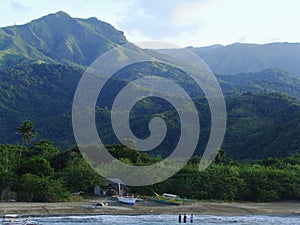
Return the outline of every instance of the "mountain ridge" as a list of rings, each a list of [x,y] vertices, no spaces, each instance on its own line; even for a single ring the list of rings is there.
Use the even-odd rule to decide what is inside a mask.
[[[258,72],[270,68],[277,68],[294,74],[300,76],[300,68],[298,62],[300,58],[300,43],[274,42],[275,43],[259,44],[237,43],[224,46],[220,45],[216,45],[205,47],[190,47],[190,49],[201,57],[215,73],[228,74],[232,74],[254,72]]]
[[[257,72],[243,73],[226,75],[222,74],[215,74],[225,95],[236,95],[236,93],[246,92],[259,93],[266,93],[279,92],[295,98],[300,99],[300,77],[282,70],[278,69],[267,69]]]
[[[35,124],[42,138],[48,138],[63,146],[69,146],[75,144],[72,134],[71,109],[74,92],[85,68],[101,54],[116,46],[128,43],[122,32],[117,30],[110,25],[93,17],[86,19],[73,18],[63,12],[57,12],[23,25],[0,28],[0,131],[1,141],[12,143],[18,140],[14,130],[24,119],[29,119]],[[255,61],[242,61],[246,56],[251,59],[258,57],[260,52],[256,49],[251,57],[244,47],[252,47],[257,45],[243,45],[236,43],[228,47],[219,45],[202,48],[199,54],[205,53],[205,61],[212,64],[211,68],[222,73],[216,75],[224,92],[228,109],[228,132],[223,146],[229,155],[237,159],[253,159],[274,156],[286,156],[291,152],[300,151],[300,144],[297,138],[299,134],[300,96],[300,74],[295,74],[282,71],[281,64],[275,64],[279,69],[269,68],[263,69],[259,72],[252,71],[270,64],[265,63],[268,57],[259,58]],[[204,133],[204,141],[209,135],[209,108],[203,97],[194,87],[193,83],[183,76],[179,69],[157,63],[148,62],[138,67],[127,67],[122,70],[118,79],[111,82],[118,87],[107,87],[102,100],[103,106],[97,105],[96,111],[98,120],[99,129],[109,141],[116,141],[109,133],[110,127],[108,123],[110,116],[110,111],[108,105],[112,103],[111,93],[126,85],[130,80],[130,75],[135,79],[145,75],[154,74],[175,80],[181,86],[190,90],[202,117],[201,129]],[[133,127],[144,137],[148,137],[147,122],[151,117],[150,112],[167,119],[167,123],[173,130],[177,131],[179,126],[174,122],[176,119],[174,111],[168,107],[163,111],[159,101],[148,99],[138,106],[135,112],[142,113],[141,118],[134,118]],[[165,156],[177,140],[175,136],[171,136],[166,142],[164,153],[161,148],[158,153]],[[291,62],[297,70],[297,54],[293,54]],[[251,71],[233,74],[238,68]],[[283,43],[274,45],[281,47],[288,45]],[[201,145],[197,150],[197,154],[201,154]],[[272,56],[272,50],[266,56]],[[271,92],[282,92],[283,94],[273,93]],[[283,56],[278,53],[278,58]],[[223,72],[230,69],[228,73]]]
[[[86,19],[73,18],[66,13],[60,11],[56,13],[47,15],[23,25],[18,25],[0,28],[0,62],[2,62],[2,66],[6,66],[13,65],[17,63],[35,62],[40,61],[52,63],[66,63],[84,66],[88,66],[99,56],[115,46],[127,43],[124,33],[115,29],[112,25],[99,20],[94,17]]]
[[[60,11],[55,13],[44,16],[22,25],[17,25],[0,28],[0,67],[10,66],[19,63],[45,62],[52,63],[61,63],[79,66],[88,66],[99,56],[114,47],[128,42],[122,31],[116,30],[113,26],[94,17],[84,19],[72,17],[63,11]],[[219,44],[210,46],[200,47],[189,47],[189,49],[199,55],[208,65],[214,73],[221,74],[233,74],[253,72],[258,72],[270,68],[278,68],[298,76],[300,76],[300,67],[297,65],[300,58],[300,43],[274,42],[275,43],[259,44],[235,43],[224,46]]]

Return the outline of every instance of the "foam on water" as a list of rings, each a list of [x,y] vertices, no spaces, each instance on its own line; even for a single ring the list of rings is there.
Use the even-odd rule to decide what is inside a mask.
[[[116,225],[122,224],[135,225],[139,224],[142,225],[153,225],[151,224],[163,225],[178,224],[178,215],[140,215],[136,216],[124,215],[98,215],[96,216],[79,216],[57,217],[45,217],[35,218],[35,220],[41,224],[46,225],[51,225],[55,224],[60,225],[64,224],[65,225],[79,225],[88,224],[92,225],[96,224],[109,225],[115,224]],[[209,225],[232,225],[230,224],[239,225],[251,225],[255,224],[272,225],[281,225],[285,224],[292,225],[300,225],[300,215],[274,216],[255,215],[241,216],[222,216],[200,215],[195,215],[195,219],[194,224]]]

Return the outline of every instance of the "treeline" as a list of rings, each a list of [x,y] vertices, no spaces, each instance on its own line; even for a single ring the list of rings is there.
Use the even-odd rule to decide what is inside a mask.
[[[149,186],[130,188],[134,193],[142,195],[153,195],[154,191],[158,193],[169,192],[186,198],[197,199],[236,201],[258,201],[256,202],[287,200],[300,200],[300,153],[295,153],[285,158],[269,158],[253,161],[235,161],[231,158],[227,158],[224,150],[220,150],[213,163],[204,172],[198,169],[200,160],[198,156],[192,158],[177,174],[163,182]],[[31,139],[37,134],[30,121],[24,121],[16,130],[22,137],[22,145],[0,144],[0,187],[2,200],[12,198],[21,201],[40,201],[38,202],[72,200],[73,196],[69,193],[81,191],[92,194],[95,186],[101,186],[105,189],[105,179],[95,172],[82,157],[77,146],[66,150],[59,149],[49,140],[38,141],[30,144]],[[110,153],[116,158],[125,163],[140,166],[153,164],[164,160],[159,157],[150,156],[146,154],[119,144],[106,145]]]
[[[176,175],[161,183],[153,185],[152,187],[142,187],[136,188],[136,192],[150,194],[154,190],[159,193],[168,192],[180,195],[182,197],[196,199],[234,201],[249,201],[262,202],[286,200],[300,200],[300,154],[296,153],[286,158],[268,158],[260,161],[242,162],[234,161],[225,157],[225,152],[221,150],[218,155],[214,163],[207,169],[201,172],[198,170],[199,166],[200,158],[194,158],[179,172]]]
[[[200,172],[198,169],[200,158],[194,156],[182,170],[172,177],[165,181],[151,186],[139,187],[130,187],[132,192],[142,195],[153,195],[153,191],[159,193],[168,192],[192,199],[220,200],[231,201],[254,201],[258,202],[288,200],[300,200],[300,154],[297,153],[285,158],[268,158],[260,161],[240,162],[227,158],[224,151],[220,151],[215,161],[208,169]],[[56,147],[48,139],[34,143],[31,147],[23,147],[21,158],[20,153],[21,145],[12,145],[4,144],[0,145],[0,188],[2,192],[9,187],[15,198],[19,201],[65,201],[72,200],[71,192],[82,191],[92,194],[94,186],[99,185],[104,187],[105,180],[92,170],[82,157],[77,147],[62,151]],[[120,145],[109,145],[109,149],[112,154],[124,162],[137,165],[153,164],[163,159],[155,158]]]
[[[82,157],[76,147],[63,151],[54,146],[53,143],[47,140],[43,140],[33,144],[31,147],[22,147],[21,145],[14,145],[4,144],[0,145],[0,189],[4,195],[5,190],[9,189],[9,193],[7,197],[15,198],[19,201],[40,201],[38,202],[71,200],[73,198],[70,193],[74,191],[83,191],[88,193],[92,192],[94,186],[102,184],[104,180],[97,173],[93,171]],[[20,158],[20,149],[23,148],[21,159]]]

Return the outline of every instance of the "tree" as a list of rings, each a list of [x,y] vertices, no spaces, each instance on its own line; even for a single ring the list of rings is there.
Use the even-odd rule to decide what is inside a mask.
[[[97,185],[101,185],[104,183],[104,179],[95,171],[93,170],[83,158],[75,158],[68,161],[68,165],[62,171],[62,173],[63,179],[67,188],[72,191],[80,191],[89,192]]]
[[[0,167],[1,167],[6,171],[4,172],[14,171],[18,164],[18,158],[19,150],[19,146],[15,145],[5,144],[1,144],[0,147]]]
[[[69,195],[59,180],[54,180],[50,177],[40,177],[36,175],[29,173],[22,175],[19,183],[20,187],[18,189],[21,191],[18,191],[18,199],[24,201],[48,202],[54,202],[61,201],[64,199],[69,196]]]
[[[33,130],[33,125],[30,121],[26,120],[19,126],[21,127],[16,128],[17,133],[21,135],[22,135],[22,145],[19,154],[19,163],[20,161],[22,156],[22,152],[25,144],[29,144],[31,140],[31,138],[35,137],[37,131]]]
[[[42,140],[38,142],[33,143],[35,144],[29,148],[28,155],[29,157],[34,156],[41,157],[46,159],[49,160],[58,155],[59,155],[60,151],[60,149],[54,146],[53,142],[52,142],[48,140]]]
[[[25,173],[30,173],[40,177],[50,177],[54,175],[54,170],[51,166],[49,161],[43,158],[31,158],[21,162],[20,167],[19,166],[17,173],[20,175],[27,174]]]
[[[220,149],[217,154],[215,158],[215,163],[217,164],[221,164],[226,162],[227,160],[226,156],[226,152],[224,150]]]

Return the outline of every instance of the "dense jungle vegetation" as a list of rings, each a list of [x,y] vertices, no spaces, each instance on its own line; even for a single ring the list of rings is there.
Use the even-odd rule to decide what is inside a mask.
[[[220,200],[233,201],[254,201],[258,202],[286,200],[300,200],[300,153],[295,153],[285,158],[278,158],[270,157],[262,160],[244,161],[236,161],[227,157],[224,150],[220,150],[214,162],[204,171],[197,170],[201,158],[197,156],[193,157],[183,169],[175,175],[164,182],[149,186],[141,187],[130,187],[131,191],[140,195],[153,195],[153,191],[159,193],[168,192],[192,199]],[[87,194],[92,194],[94,187],[98,185],[105,189],[105,179],[98,175],[87,163],[82,157],[76,146],[68,149],[59,149],[50,140],[33,141],[30,145],[29,141],[36,135],[32,122],[24,121],[17,130],[22,138],[22,144],[15,145],[5,144],[0,144],[0,172],[1,176],[0,187],[3,190],[10,188],[10,197],[15,198],[19,201],[63,201],[72,200],[71,192],[83,191]],[[112,155],[126,163],[138,165],[148,165],[163,160],[161,157],[153,157],[148,155],[118,144],[106,146]]]

